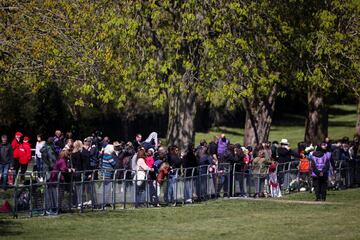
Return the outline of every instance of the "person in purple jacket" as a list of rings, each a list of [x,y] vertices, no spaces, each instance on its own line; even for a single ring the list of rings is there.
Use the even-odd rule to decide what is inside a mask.
[[[59,211],[58,206],[61,207],[61,203],[63,198],[64,190],[64,185],[60,184],[60,185],[57,184],[58,180],[61,183],[65,183],[65,179],[64,174],[74,171],[74,169],[69,168],[67,165],[67,161],[68,155],[67,151],[62,150],[64,151],[61,151],[57,160],[54,166],[49,179],[48,188],[46,199],[46,214],[49,215],[57,214]],[[57,178],[60,177],[59,179]],[[61,188],[59,189],[56,188]]]
[[[327,188],[328,182],[328,177],[330,165],[330,160],[328,156],[321,147],[322,146],[318,146],[316,151],[313,154],[311,160],[312,173],[313,183],[314,188],[316,197],[316,201],[325,201],[326,199]]]
[[[225,134],[221,134],[221,135],[218,141],[218,147],[217,149],[218,159],[221,159],[223,155],[227,149],[230,143],[230,141],[226,138]]]

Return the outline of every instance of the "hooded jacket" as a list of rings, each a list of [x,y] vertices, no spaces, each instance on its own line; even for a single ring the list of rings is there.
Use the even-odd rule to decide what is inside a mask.
[[[330,165],[330,160],[329,160],[327,155],[326,155],[321,151],[315,151],[312,156],[311,160],[312,174],[313,177],[320,177],[320,173],[322,172],[324,177],[327,177]]]
[[[21,143],[16,140],[16,138],[14,138],[11,144],[13,152],[13,158],[18,159],[20,158],[20,148],[19,150]]]
[[[278,161],[281,165],[281,163],[286,163],[291,161],[292,151],[288,149],[283,147],[279,147],[277,150],[278,157]]]
[[[19,163],[24,165],[29,163],[31,159],[31,147],[29,143],[28,142],[24,142],[24,143],[20,145],[19,150],[20,155],[19,156]]]

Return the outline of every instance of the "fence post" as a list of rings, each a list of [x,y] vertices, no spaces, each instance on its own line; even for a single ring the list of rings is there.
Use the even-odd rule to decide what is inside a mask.
[[[60,187],[60,182],[61,172],[59,171],[57,175],[56,191],[56,211],[57,215],[59,213],[60,205],[60,193],[59,195]]]
[[[137,187],[138,189],[137,185],[137,181],[138,175],[137,177],[138,173],[137,175],[138,170],[136,170],[135,173],[135,177],[134,188],[135,188],[134,192],[134,196],[135,208],[139,207],[138,206],[138,202],[137,204],[138,199],[137,194]]]
[[[191,199],[193,202],[194,190],[194,175],[196,171],[196,167],[194,167],[193,169],[192,167],[191,180],[191,184],[192,192]],[[196,185],[195,187],[195,192],[196,190]]]
[[[29,198],[29,203],[30,217],[34,216],[33,215],[32,199],[32,193],[33,189],[32,182],[32,177],[30,174],[30,183],[29,196],[30,200]],[[26,178],[26,174],[25,173],[24,179]]]
[[[97,170],[92,170],[91,173],[90,181],[89,181],[91,201],[91,208],[93,212],[94,208],[95,200],[94,194],[95,196],[95,183],[96,185],[95,178],[95,171]]]
[[[123,178],[123,186],[124,184],[123,189],[124,199],[123,208],[126,209],[126,205],[127,193],[127,183],[126,178],[128,170],[125,170],[125,172]]]
[[[227,166],[224,168],[228,170],[226,172],[228,181],[227,185],[228,185],[227,189],[228,189],[227,197],[230,198],[231,192],[231,179],[232,181],[231,176],[231,166],[228,162],[225,166]]]
[[[44,189],[43,204],[43,213],[45,216],[46,211],[47,197],[48,199],[47,194],[48,194],[47,183],[47,178],[48,180],[47,172],[44,173],[46,174],[42,173],[42,176],[44,176],[43,178],[43,182],[42,184],[44,185]]]
[[[145,198],[146,206],[148,209],[149,205],[149,194],[150,196],[149,187],[149,181],[148,177],[149,175],[149,171],[147,170],[145,174],[144,185],[145,183]]]
[[[116,178],[118,169],[116,169],[113,175],[112,192],[112,196],[113,210],[117,209],[116,208],[115,203],[116,205],[116,184],[117,186]]]
[[[211,199],[210,180],[211,182],[211,174],[209,170],[209,169],[211,166],[212,165],[207,165],[206,168],[206,189],[207,187],[206,192],[206,196],[207,200],[210,199]]]
[[[81,173],[81,188],[79,192],[80,192],[80,197],[77,198],[80,199],[81,199],[80,212],[83,213],[83,204],[84,200],[83,197],[84,183],[85,173],[83,170]]]
[[[235,171],[237,163],[234,163],[232,173],[233,171],[233,175],[232,182],[233,180],[232,191],[232,196],[235,196],[236,182],[236,171]],[[239,187],[241,190],[240,186]]]

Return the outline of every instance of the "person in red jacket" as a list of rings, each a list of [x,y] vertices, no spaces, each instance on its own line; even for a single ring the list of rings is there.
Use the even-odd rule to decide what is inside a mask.
[[[20,166],[20,172],[21,176],[20,178],[21,182],[23,182],[25,178],[25,174],[27,170],[28,164],[30,162],[31,158],[31,147],[29,143],[29,137],[25,136],[23,140],[23,142],[20,146],[20,156],[19,160]]]
[[[15,171],[16,176],[17,175],[20,168],[19,160],[20,156],[20,152],[21,138],[23,136],[21,132],[16,132],[15,137],[12,142],[11,144],[13,152],[13,167]]]

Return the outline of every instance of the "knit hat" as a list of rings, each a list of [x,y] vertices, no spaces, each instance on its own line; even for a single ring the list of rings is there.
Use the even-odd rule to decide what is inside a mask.
[[[31,139],[27,136],[25,136],[23,140],[25,141],[29,141]]]

